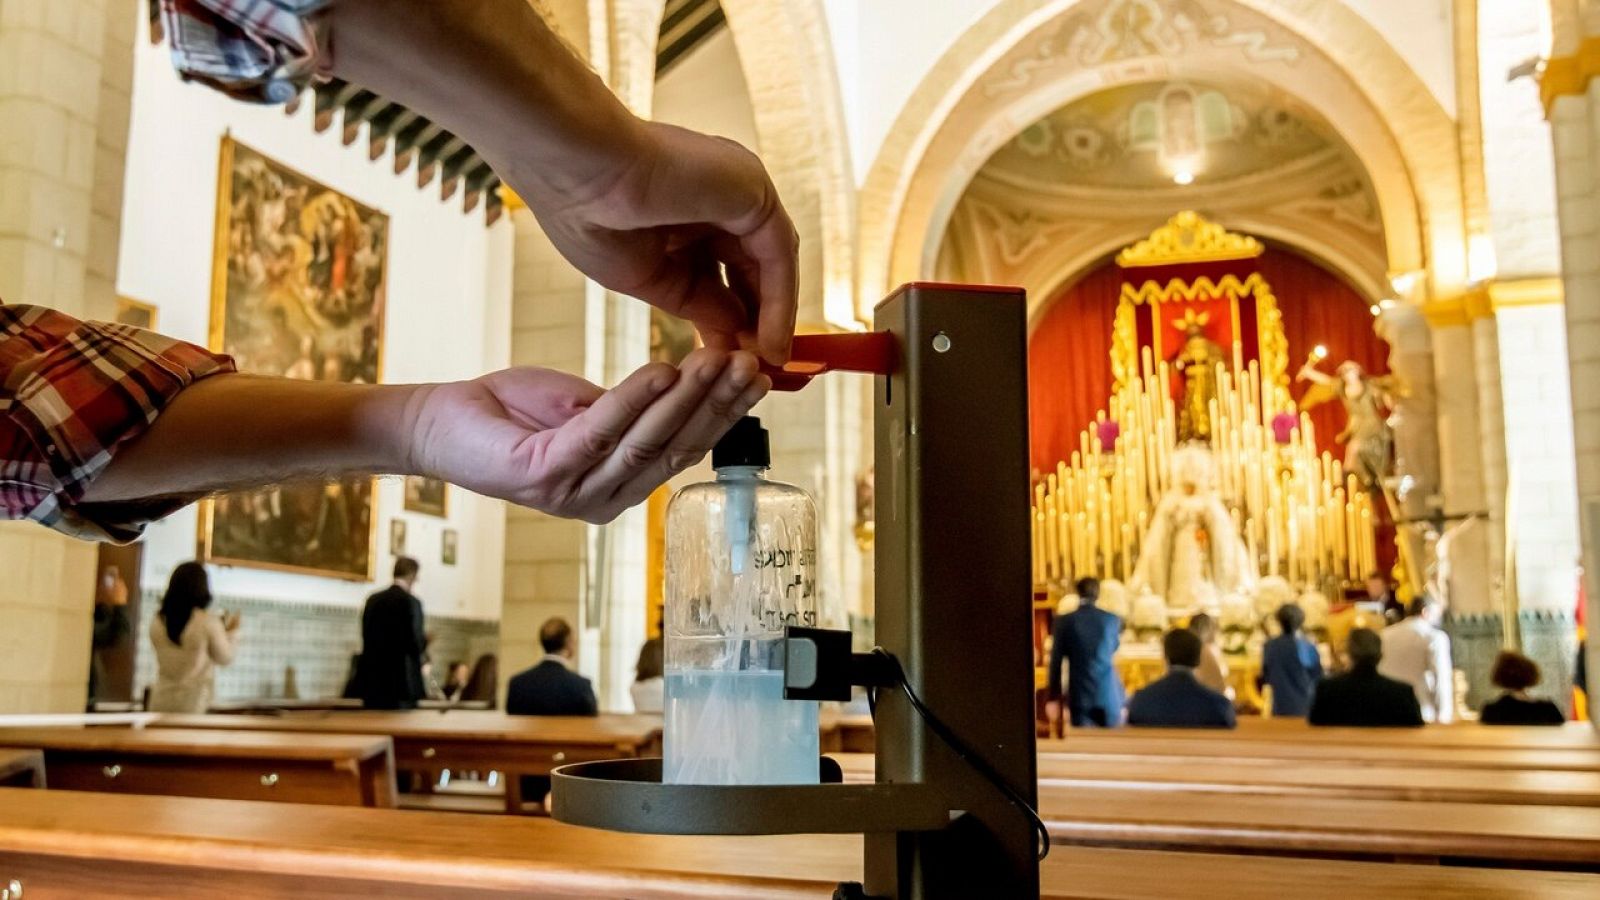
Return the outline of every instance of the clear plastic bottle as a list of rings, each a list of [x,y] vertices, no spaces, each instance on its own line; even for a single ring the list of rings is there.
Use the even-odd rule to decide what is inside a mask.
[[[784,626],[839,627],[839,623],[820,609],[816,581],[817,514],[812,498],[798,487],[765,479],[770,457],[766,431],[755,417],[744,417],[712,450],[716,480],[684,487],[671,499],[666,516],[665,579],[665,681],[664,782],[682,784],[795,784],[819,782],[818,703],[784,700],[781,643]]]

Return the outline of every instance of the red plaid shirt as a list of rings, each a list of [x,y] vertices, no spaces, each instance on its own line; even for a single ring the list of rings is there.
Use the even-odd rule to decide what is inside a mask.
[[[183,505],[178,499],[126,504],[82,504],[84,493],[121,446],[140,435],[181,390],[202,377],[235,370],[231,359],[183,342],[129,326],[83,321],[43,307],[0,304],[0,512],[8,519],[28,519],[69,534],[90,539],[132,540],[146,524]],[[259,102],[287,102],[327,67],[326,36],[318,13],[332,0],[159,0],[160,23],[170,42],[174,63],[184,77],[203,82],[239,98]]]
[[[162,25],[170,44],[174,64],[183,76],[217,88],[237,98],[264,103],[286,103],[298,94],[311,79],[328,70],[326,35],[319,14],[332,0],[159,0]]]
[[[87,506],[78,505],[90,482],[105,469],[120,446],[142,433],[179,391],[202,377],[235,370],[231,359],[174,339],[126,325],[82,321],[44,307],[0,305],[0,507],[7,518],[32,520],[75,536],[93,539],[132,540],[145,524],[181,506],[183,501]]]

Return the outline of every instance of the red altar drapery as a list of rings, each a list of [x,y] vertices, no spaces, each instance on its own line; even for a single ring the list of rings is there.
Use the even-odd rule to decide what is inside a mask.
[[[1085,274],[1049,300],[1030,337],[1029,350],[1031,456],[1035,468],[1047,472],[1079,446],[1079,434],[1107,404],[1111,394],[1110,348],[1117,302],[1124,279],[1142,281],[1153,278],[1163,283],[1174,277],[1191,280],[1205,274],[1215,279],[1224,271],[1259,271],[1270,286],[1282,313],[1291,379],[1314,345],[1324,344],[1330,353],[1324,371],[1349,358],[1375,374],[1386,371],[1387,346],[1373,333],[1369,302],[1336,275],[1292,251],[1269,247],[1261,257],[1250,261],[1166,266],[1126,271],[1109,261]],[[1343,426],[1344,412],[1336,400],[1319,406],[1311,415],[1320,446],[1342,459],[1342,451],[1331,441]],[[1305,392],[1305,383],[1294,383],[1290,389],[1296,400]],[[1177,344],[1164,339],[1163,354],[1170,357]],[[1253,317],[1247,313],[1241,331],[1254,329]],[[1246,346],[1246,359],[1256,355],[1252,340]],[[1149,325],[1143,325],[1140,342],[1147,341]],[[1181,319],[1183,306],[1173,308]],[[1165,338],[1176,338],[1171,328]]]

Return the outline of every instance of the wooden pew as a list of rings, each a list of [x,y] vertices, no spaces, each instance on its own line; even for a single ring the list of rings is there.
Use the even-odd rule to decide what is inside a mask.
[[[0,883],[13,878],[41,896],[104,898],[134,895],[324,898],[366,896],[401,898],[636,898],[640,900],[766,900],[827,897],[835,882],[860,879],[860,838],[854,836],[672,837],[607,833],[540,819],[465,817],[448,814],[190,799],[75,794],[41,802],[39,792],[0,789]],[[1505,870],[1060,846],[1041,865],[1042,897],[1051,900],[1153,900],[1202,891],[1240,900],[1346,900],[1353,896],[1567,900],[1600,896],[1600,875]]]
[[[1214,794],[1319,797],[1356,797],[1381,800],[1417,800],[1430,802],[1600,807],[1600,772],[1545,770],[1507,770],[1389,766],[1346,766],[1335,760],[1296,762],[1213,762],[1197,765],[1175,766],[1161,756],[1142,759],[1082,756],[1065,760],[1054,757],[1041,757],[1039,769],[1040,794],[1054,792],[1068,797],[1078,787],[1101,787],[1153,793],[1182,792]],[[859,754],[834,754],[851,781],[872,779],[873,757]]]
[[[1347,765],[1392,765],[1430,768],[1434,767],[1600,771],[1600,751],[1580,748],[1551,749],[1501,748],[1482,746],[1428,746],[1398,747],[1392,744],[1324,744],[1294,736],[1275,738],[1205,736],[1197,731],[1185,731],[1177,736],[1144,733],[1134,729],[1119,729],[1089,736],[1084,731],[1062,740],[1039,740],[1038,745],[1042,766],[1052,759],[1064,761],[1097,757],[1136,759],[1160,756],[1177,765],[1196,767],[1228,761],[1283,761],[1310,763],[1331,760]]]
[[[447,711],[289,713],[275,716],[159,716],[149,724],[154,728],[232,729],[262,732],[356,733],[388,736],[393,739],[396,768],[413,771],[499,771],[507,775],[506,809],[510,812],[523,812],[520,776],[547,776],[552,768],[574,762],[658,754],[662,724],[659,716],[605,715],[594,717],[517,717],[494,711],[451,710]]]
[[[0,787],[31,787],[42,788],[46,786],[43,754],[36,750],[0,749]]]
[[[1225,797],[1188,791],[1156,793],[1125,789],[1080,787],[1048,790],[1041,795],[1041,813],[1053,838],[1067,843],[1216,852],[1292,855],[1339,855],[1375,859],[1444,859],[1530,868],[1557,865],[1600,871],[1600,809],[1593,808],[1239,795]]]
[[[1589,722],[1573,722],[1560,726],[1486,726],[1476,722],[1426,726],[1421,728],[1368,728],[1311,726],[1302,719],[1243,717],[1235,730],[1153,728],[1125,729],[1114,733],[1166,737],[1197,736],[1220,740],[1269,740],[1290,739],[1325,745],[1385,745],[1401,747],[1476,747],[1502,749],[1587,749],[1600,754],[1600,735]],[[1107,735],[1104,729],[1072,730],[1065,739],[1069,742],[1080,737],[1090,740]]]
[[[57,789],[328,804],[393,807],[396,801],[393,753],[388,739],[372,735],[243,733],[212,730],[44,727],[40,728],[0,728],[0,747],[34,748],[44,753],[50,786]]]

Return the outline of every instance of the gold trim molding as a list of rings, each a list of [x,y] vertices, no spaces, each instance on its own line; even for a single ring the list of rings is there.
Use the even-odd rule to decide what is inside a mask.
[[[1578,95],[1586,92],[1590,80],[1600,73],[1600,36],[1590,36],[1582,41],[1576,53],[1567,56],[1553,57],[1547,60],[1539,79],[1540,96],[1547,119],[1550,114],[1556,99],[1561,96]]]
[[[1561,278],[1556,276],[1519,279],[1511,281],[1496,281],[1489,284],[1488,291],[1490,304],[1494,310],[1545,305],[1560,305],[1564,303],[1564,286]]]
[[[1117,264],[1125,268],[1188,263],[1250,259],[1260,256],[1264,248],[1256,238],[1230,232],[1190,209],[1179,212],[1146,238],[1123,250],[1116,257]]]
[[[1282,315],[1271,287],[1259,272],[1253,272],[1243,279],[1229,273],[1215,281],[1202,275],[1191,282],[1174,277],[1164,284],[1149,279],[1137,286],[1127,282],[1122,285],[1113,331],[1111,362],[1115,390],[1123,390],[1139,372],[1135,306],[1217,297],[1228,299],[1234,326],[1235,368],[1242,368],[1239,357],[1240,327],[1239,303],[1248,296],[1255,300],[1258,363],[1261,367],[1263,384],[1276,392],[1272,400],[1280,406],[1288,402],[1288,350],[1282,324]],[[1158,331],[1154,352],[1160,353]]]
[[[1458,295],[1424,303],[1420,308],[1428,323],[1434,327],[1464,326],[1481,319],[1493,318],[1499,310],[1548,305],[1561,305],[1564,301],[1564,288],[1560,278],[1553,276],[1489,282],[1475,286]]]

